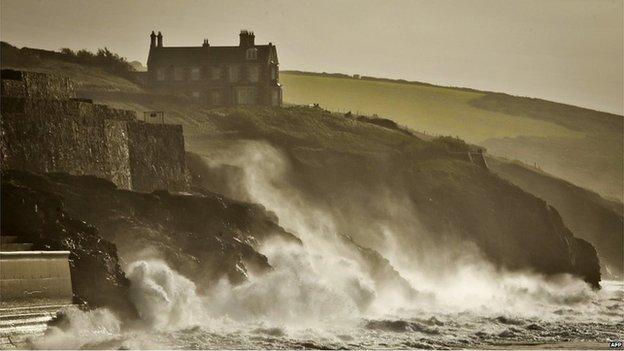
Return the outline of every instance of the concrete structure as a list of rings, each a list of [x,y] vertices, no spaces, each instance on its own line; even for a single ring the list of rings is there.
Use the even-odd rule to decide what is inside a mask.
[[[187,188],[183,131],[180,125],[152,124],[137,120],[135,111],[114,109],[104,105],[93,104],[90,100],[74,98],[73,84],[68,78],[38,73],[7,70],[2,70],[2,107],[2,133],[0,141],[0,148],[2,167],[40,173],[61,172],[76,175],[90,175],[109,180],[121,188],[139,191],[168,190],[183,190]]]
[[[71,304],[73,298],[69,262],[69,251],[0,251],[0,287],[2,304],[14,303],[35,303],[39,301],[53,301],[60,303]]]
[[[23,342],[29,337],[43,333],[47,327],[47,323],[53,318],[60,309],[73,304],[73,295],[69,261],[69,251],[29,251],[33,244],[18,242],[16,236],[0,235],[0,349],[17,348],[22,348],[26,346]]]
[[[156,35],[153,31],[150,36],[150,49],[147,63],[148,69],[147,78],[143,79],[152,89],[162,92],[187,95],[208,106],[257,105],[279,106],[282,102],[282,92],[279,80],[279,64],[276,48],[272,43],[265,45],[255,45],[255,33],[245,30],[240,32],[238,46],[213,46],[205,39],[202,46],[192,47],[164,47],[162,33]]]

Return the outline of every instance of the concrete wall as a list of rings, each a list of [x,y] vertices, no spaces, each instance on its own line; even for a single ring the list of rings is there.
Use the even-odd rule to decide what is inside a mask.
[[[0,252],[0,291],[2,303],[9,303],[16,300],[24,301],[31,299],[49,299],[69,303],[73,300],[69,261],[68,262],[69,251],[15,251],[11,252]]]

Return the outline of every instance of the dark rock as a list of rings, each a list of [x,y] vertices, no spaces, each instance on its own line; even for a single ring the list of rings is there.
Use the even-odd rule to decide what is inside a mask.
[[[59,194],[46,191],[36,187],[42,182],[42,178],[26,173],[7,172],[2,175],[2,206],[1,210],[2,232],[18,236],[20,241],[33,243],[33,250],[70,250],[70,268],[75,302],[85,301],[92,307],[107,306],[122,314],[134,316],[136,312],[127,298],[129,283],[120,266],[115,245],[104,239],[98,229],[68,214],[63,203],[63,199]]]

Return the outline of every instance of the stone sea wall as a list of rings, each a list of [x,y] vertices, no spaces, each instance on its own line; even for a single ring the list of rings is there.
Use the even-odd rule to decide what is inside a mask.
[[[159,189],[184,190],[187,186],[186,175],[184,142],[182,125],[175,125],[140,123],[128,123],[129,162],[132,179],[132,189]]]
[[[116,109],[73,98],[74,94],[71,82],[66,78],[36,73],[2,70],[2,104],[1,109],[2,121],[1,160],[3,169],[15,169],[41,173],[59,172],[75,175],[90,175],[109,180],[121,188],[139,191],[170,190],[182,190],[186,188],[183,129],[179,125],[151,124],[138,121],[134,111]]]

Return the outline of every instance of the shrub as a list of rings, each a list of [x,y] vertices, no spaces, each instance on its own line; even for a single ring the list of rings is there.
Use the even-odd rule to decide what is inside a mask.
[[[85,49],[74,51],[69,48],[62,48],[58,51],[53,51],[28,48],[17,48],[3,41],[1,44],[2,65],[10,66],[18,64],[21,65],[35,65],[43,58],[53,59],[68,62],[97,67],[109,73],[131,79],[132,74],[135,70],[131,64],[123,57],[111,51],[106,47],[102,49],[98,49],[95,54]]]

